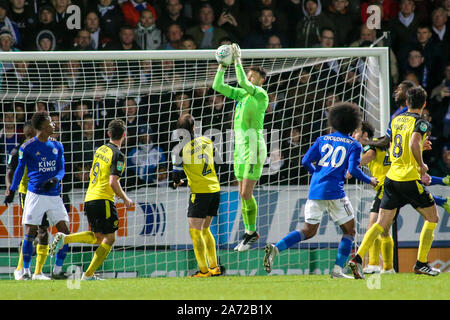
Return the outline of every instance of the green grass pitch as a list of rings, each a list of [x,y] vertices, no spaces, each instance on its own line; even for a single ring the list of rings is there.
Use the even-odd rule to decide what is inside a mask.
[[[445,273],[435,277],[403,273],[399,274],[376,275],[373,279],[369,277],[364,280],[342,279],[331,279],[327,276],[319,275],[261,276],[228,276],[198,279],[180,278],[149,278],[127,279],[113,279],[102,281],[94,281],[72,282],[68,285],[68,281],[20,281],[6,280],[0,281],[1,299],[12,300],[35,299],[56,300],[142,300],[266,300],[371,300],[375,299],[392,300],[446,300],[450,299],[450,273]]]

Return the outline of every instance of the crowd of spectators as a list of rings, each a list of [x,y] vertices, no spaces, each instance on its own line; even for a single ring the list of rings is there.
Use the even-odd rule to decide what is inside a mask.
[[[184,0],[0,0],[0,51],[186,50],[213,49],[222,44],[236,42],[244,49],[363,47],[372,45],[383,46],[388,43],[387,39],[376,42],[385,31],[390,31],[391,43],[390,53],[391,91],[403,80],[410,80],[424,87],[429,95],[425,115],[433,125],[431,136],[434,150],[424,153],[432,174],[442,176],[450,174],[450,0]],[[36,110],[49,110],[58,130],[55,137],[63,142],[66,152],[67,171],[74,173],[66,178],[66,185],[77,188],[86,186],[94,149],[104,142],[108,119],[119,117],[127,121],[128,137],[124,148],[127,158],[127,186],[166,185],[169,178],[170,166],[171,135],[180,114],[189,112],[202,121],[202,130],[216,129],[224,133],[232,128],[233,102],[204,86],[182,91],[169,91],[155,94],[108,97],[103,96],[60,102],[48,99],[2,103],[2,128],[0,134],[0,175],[3,179],[8,154],[22,139],[22,126]],[[307,182],[307,174],[300,165],[300,158],[326,125],[326,109],[336,101],[353,100],[358,103],[361,82],[360,61],[354,60],[351,67],[334,61],[268,80],[270,103],[266,116],[265,127],[269,133],[275,129],[280,130],[280,148],[270,151],[270,172],[262,178],[261,183],[303,184]],[[86,91],[100,92],[122,86],[150,84],[157,69],[169,81],[177,77],[175,62],[169,60],[160,62],[142,61],[138,64],[109,61],[95,62],[75,61],[39,64],[21,61],[0,63],[0,95],[5,89],[25,95],[37,88],[41,90]],[[68,7],[74,4],[81,8],[81,29],[68,30]],[[367,8],[372,5],[378,6],[381,13],[381,29],[370,29],[366,23],[370,16]],[[233,182],[232,165],[226,163],[218,167],[221,183]],[[195,62],[187,62],[192,69],[196,69]],[[392,103],[391,112],[399,107]],[[210,69],[214,76],[216,64]]]

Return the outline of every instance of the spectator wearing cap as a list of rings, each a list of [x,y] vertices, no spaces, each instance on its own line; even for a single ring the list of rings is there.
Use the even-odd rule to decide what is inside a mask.
[[[6,0],[0,0],[0,28],[6,27],[11,33],[13,37],[15,45],[20,48],[22,43],[21,42],[21,37],[20,30],[17,24],[8,17],[9,10],[8,1]]]
[[[11,33],[7,28],[4,27],[0,29],[0,51],[4,52],[13,51],[19,51],[18,49],[14,47],[14,41],[13,37]],[[8,71],[12,69],[13,69],[14,66],[12,62],[4,61],[0,63],[0,86],[1,84],[1,79],[3,74]]]
[[[135,30],[136,41],[139,46],[144,50],[153,50],[160,49],[162,44],[163,36],[161,30],[157,28],[153,15],[152,11],[148,10],[143,10],[139,21]]]
[[[155,183],[157,180],[157,168],[166,161],[166,157],[162,149],[153,143],[152,138],[152,131],[150,125],[141,125],[138,129],[137,145],[128,153],[127,162],[127,166],[143,183],[148,184]]]
[[[214,25],[215,18],[213,9],[211,5],[207,3],[202,5],[198,14],[199,20],[198,24],[186,30],[186,34],[192,36],[196,42],[197,48],[202,49],[214,49],[218,47],[219,40],[224,37],[229,35],[222,29]]]
[[[133,27],[136,27],[140,19],[141,12],[145,10],[149,10],[152,11],[155,22],[158,18],[156,9],[151,4],[146,1],[142,0],[129,0],[122,5],[122,10],[125,20],[125,24],[129,25]]]
[[[5,27],[4,27],[0,29],[0,51],[6,52],[11,51],[20,51],[13,45],[15,44],[13,36],[9,29]]]
[[[335,30],[335,27],[332,22],[322,11],[322,5],[320,0],[303,0],[303,7],[302,7],[304,15],[296,25],[296,46],[300,48],[309,48],[319,43],[320,31],[321,30],[326,27]]]

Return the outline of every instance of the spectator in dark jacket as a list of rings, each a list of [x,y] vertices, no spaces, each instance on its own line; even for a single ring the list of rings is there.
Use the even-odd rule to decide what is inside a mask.
[[[184,33],[180,25],[173,23],[168,28],[166,32],[166,40],[162,47],[162,49],[168,50],[172,50],[179,49],[180,47],[180,42],[184,34]]]
[[[158,20],[157,25],[163,32],[166,32],[169,26],[174,23],[178,24],[184,31],[194,25],[191,19],[184,16],[182,11],[183,7],[181,0],[165,0],[165,9]]]
[[[331,5],[330,5],[325,13],[328,18],[332,21],[334,26],[338,26],[335,31],[335,47],[346,47],[354,38],[354,30],[358,23],[359,22],[354,20],[354,16],[351,15],[347,9],[348,5],[348,0],[333,0]]]
[[[100,26],[100,21],[99,14],[95,11],[91,11],[86,14],[84,21],[84,28],[90,32],[91,41],[91,45],[94,50],[99,50],[105,46],[109,42],[111,42],[111,38],[107,37],[103,31]]]
[[[419,47],[411,49],[409,52],[406,65],[403,68],[403,79],[406,79],[406,74],[413,73],[417,78],[418,82],[423,88],[427,90],[427,92],[431,92],[432,86],[430,84],[431,73],[429,68],[425,62],[424,51]]]
[[[441,44],[444,50],[444,54],[447,58],[447,60],[450,60],[450,29],[447,25],[448,20],[447,11],[440,7],[434,10],[431,17],[432,21],[433,39]]]
[[[13,36],[16,46],[20,47],[22,44],[22,38],[20,32],[19,26],[13,21],[8,17],[9,9],[8,2],[5,0],[0,0],[0,28],[1,28],[5,27],[9,29]]]
[[[216,17],[217,25],[226,31],[233,42],[240,43],[241,40],[248,34],[249,30],[248,18],[242,10],[239,0],[221,0],[219,4],[216,9],[217,16]]]
[[[136,43],[135,38],[134,28],[130,26],[124,26],[120,28],[119,37],[119,41],[111,42],[107,44],[104,48],[106,50],[141,50],[140,46]]]
[[[32,39],[35,40],[27,44],[30,50],[34,50],[36,36],[43,30],[50,30],[54,35],[56,39],[56,47],[60,50],[67,50],[71,45],[72,40],[72,36],[64,31],[67,30],[62,28],[55,22],[55,12],[53,6],[42,6],[39,11],[39,21],[34,31]]]
[[[278,36],[280,38],[282,46],[287,47],[287,41],[285,37],[279,32],[275,29],[274,24],[276,19],[273,13],[273,10],[269,8],[261,9],[260,18],[259,16],[260,26],[259,30],[251,33],[243,40],[242,45],[243,48],[258,49],[265,48],[269,38],[274,35]]]
[[[427,83],[426,88],[429,94],[431,89],[438,85],[440,80],[442,79],[445,62],[444,50],[441,44],[432,38],[432,28],[428,25],[422,25],[418,27],[417,32],[416,40],[412,42],[402,50],[400,52],[397,56],[400,63],[400,68],[404,68],[404,62],[407,61],[408,55],[412,49],[419,48],[422,52],[424,59],[424,63],[429,71],[430,73],[430,78],[426,81]]]
[[[124,23],[124,17],[122,12],[119,6],[112,0],[100,0],[93,2],[96,4],[89,6],[88,12],[93,11],[97,11],[100,21],[100,29],[103,33],[102,37],[109,40],[104,42],[114,41],[118,39],[118,35],[121,27]]]
[[[94,50],[94,49],[92,45],[91,35],[89,31],[85,29],[82,29],[78,32],[73,45],[73,50],[87,51]]]
[[[416,32],[420,22],[418,17],[415,14],[415,5],[413,0],[402,0],[400,3],[400,11],[398,14],[398,16],[388,21],[387,26],[387,30],[391,31],[392,43],[392,48],[397,55],[402,48],[403,48],[416,37]]]
[[[303,0],[303,8],[304,16],[298,23],[296,27],[297,36],[296,41],[296,46],[300,48],[309,48],[319,43],[320,31],[322,29],[325,27],[335,30],[335,27],[332,22],[322,11],[322,6],[320,0]]]
[[[30,33],[37,22],[37,15],[35,15],[33,11],[29,8],[25,6],[25,0],[11,0],[10,2],[11,6],[8,15],[9,18],[17,24],[19,31],[24,42],[25,43],[33,40],[30,40]]]
[[[214,12],[212,7],[209,3],[205,3],[200,9],[199,14],[199,22],[197,25],[186,30],[186,33],[194,38],[199,49],[212,49],[218,47],[219,40],[224,37],[228,36],[227,32],[220,28],[214,25]]]

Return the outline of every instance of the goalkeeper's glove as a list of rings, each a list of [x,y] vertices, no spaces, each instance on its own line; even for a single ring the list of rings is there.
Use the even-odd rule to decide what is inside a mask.
[[[14,201],[15,191],[9,190],[9,194],[5,196],[4,203],[5,205],[9,205],[8,204],[13,202]]]
[[[56,186],[58,182],[58,179],[55,177],[49,179],[44,182],[43,181],[42,187],[45,191],[49,191],[50,190]]]
[[[177,189],[176,188],[184,183],[183,176],[183,171],[173,171],[173,181],[174,179],[173,185],[173,189]]]
[[[231,46],[233,58],[235,65],[241,63],[241,50],[238,44],[234,43]]]
[[[219,64],[218,71],[226,71],[227,70],[227,66],[223,64]]]

